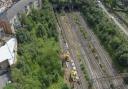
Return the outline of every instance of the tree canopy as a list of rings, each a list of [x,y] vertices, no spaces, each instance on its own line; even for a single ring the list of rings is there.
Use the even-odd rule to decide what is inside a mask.
[[[53,83],[57,83],[60,77],[63,77],[63,73],[60,60],[59,58],[59,54],[60,50],[58,42],[58,34],[56,28],[56,22],[55,17],[52,10],[51,6],[47,0],[45,1],[44,2],[42,8],[39,10],[32,9],[31,13],[27,16],[24,13],[20,19],[21,21],[22,27],[16,31],[16,35],[18,42],[18,52],[17,63],[13,68],[12,66],[11,71],[12,83],[6,86],[4,89],[48,89]]]

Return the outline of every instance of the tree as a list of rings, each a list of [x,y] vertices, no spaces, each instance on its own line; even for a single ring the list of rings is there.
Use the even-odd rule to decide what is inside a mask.
[[[68,84],[64,84],[62,88],[63,89],[68,89],[70,88],[66,85]]]
[[[16,37],[18,41],[18,43],[22,43],[31,41],[31,37],[29,32],[25,29],[20,29],[16,31]]]
[[[127,66],[128,68],[128,53],[123,53],[125,54],[120,55],[119,59],[117,60],[119,60],[119,64],[123,66]]]
[[[113,50],[114,50],[118,49],[119,45],[120,47],[121,41],[118,37],[113,37],[113,38],[110,43],[111,46]]]
[[[46,36],[47,38],[47,34],[46,30],[42,24],[40,24],[37,26],[36,35],[38,37],[42,37]]]
[[[114,6],[115,8],[117,4],[117,0],[104,0],[104,2],[109,4],[109,7],[110,5],[113,10]]]
[[[51,6],[48,0],[43,0],[44,3],[41,10],[34,10],[27,16],[22,15],[24,16],[20,19],[21,21],[23,26],[22,29],[17,29],[16,35],[18,42],[18,52],[17,63],[14,68],[13,66],[11,70],[12,83],[11,85],[7,85],[7,86],[5,89],[10,87],[12,89],[48,89],[48,87],[52,84],[56,82],[57,83],[60,77],[61,75],[62,77],[62,72],[61,63],[59,59],[59,53],[60,49],[59,48],[58,41],[56,40],[58,37],[56,26],[56,22],[54,17],[55,17]],[[30,28],[27,27],[29,26]],[[30,29],[31,27],[31,31]],[[45,36],[45,40],[44,38]]]

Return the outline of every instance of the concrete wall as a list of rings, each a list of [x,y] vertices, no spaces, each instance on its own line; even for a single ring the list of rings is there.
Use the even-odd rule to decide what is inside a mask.
[[[30,4],[30,3],[25,6],[24,9],[25,12],[22,13],[25,13],[27,15],[30,13],[31,9],[31,7],[36,8],[34,9],[39,9],[41,4],[41,0],[35,0],[35,1]],[[15,29],[16,22],[20,22],[19,21],[17,13],[9,22],[10,22],[12,31],[13,31],[14,34],[15,32],[16,27]],[[31,5],[31,4],[32,4],[33,5]]]
[[[6,60],[0,63],[0,69],[5,69],[9,67],[9,65],[8,60]]]
[[[15,20],[19,19],[18,18],[16,14],[9,22],[11,26],[12,32],[15,33],[15,27],[14,29],[15,25]]]

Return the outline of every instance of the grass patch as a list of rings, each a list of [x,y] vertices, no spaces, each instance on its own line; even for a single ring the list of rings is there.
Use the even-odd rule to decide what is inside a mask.
[[[61,77],[59,77],[59,79],[57,83],[53,83],[48,89],[62,89],[64,83],[64,79]]]

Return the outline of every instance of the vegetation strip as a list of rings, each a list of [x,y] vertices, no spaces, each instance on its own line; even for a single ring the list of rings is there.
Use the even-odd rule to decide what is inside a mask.
[[[51,6],[47,0],[45,0],[44,2],[43,0],[43,5],[41,9],[40,10],[36,10],[32,9],[31,13],[27,16],[23,14],[20,19],[21,20],[22,28],[18,29],[17,30],[16,35],[18,42],[18,60],[17,64],[13,67],[11,68],[12,72],[11,70],[12,83],[7,85],[4,89],[68,89],[66,84],[64,84],[62,66],[61,68],[61,63],[59,58],[59,54],[60,48],[58,42],[58,34],[56,28],[56,22],[54,17],[55,17]]]

